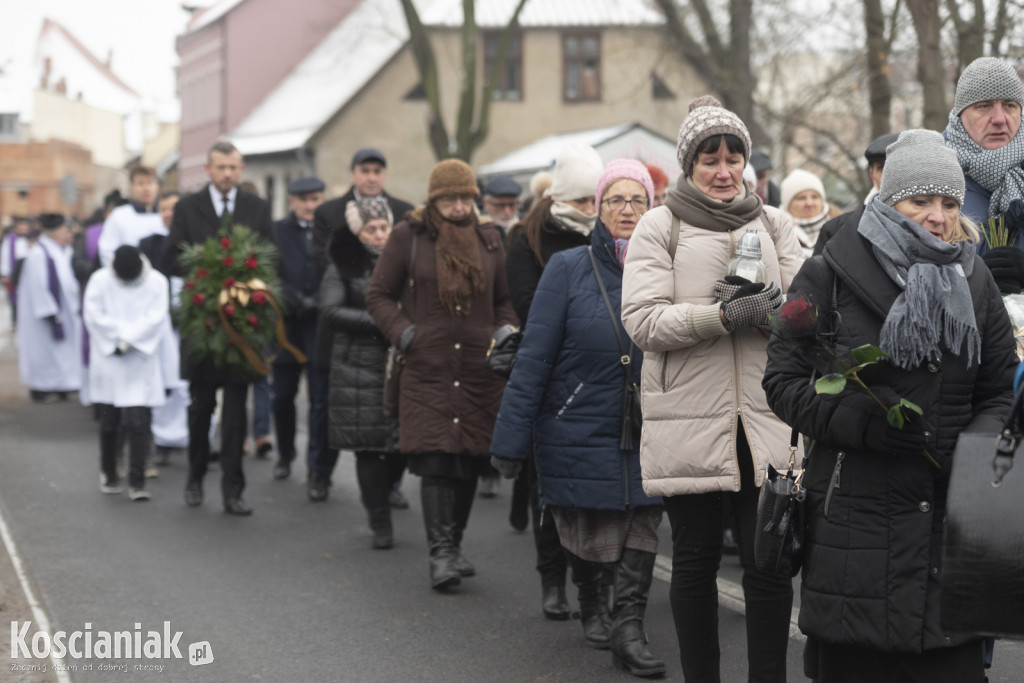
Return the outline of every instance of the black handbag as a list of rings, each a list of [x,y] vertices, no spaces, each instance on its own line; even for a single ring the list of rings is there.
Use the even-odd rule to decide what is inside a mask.
[[[510,324],[506,324],[499,328],[492,336],[489,348],[486,354],[486,364],[491,371],[506,379],[510,377],[522,339],[522,333],[518,327]]]
[[[388,350],[385,368],[385,376],[382,397],[382,411],[388,417],[398,417],[401,373],[406,361],[406,353],[393,344]],[[414,279],[412,275],[416,251],[417,236],[414,232],[411,243],[408,270],[408,286],[411,291],[414,286]]]
[[[954,451],[947,498],[941,571],[941,602],[940,620],[944,630],[995,636],[1024,636],[1024,524],[1024,467],[1014,471],[1014,459],[1024,445],[1024,426],[1021,413],[1024,391],[1023,387],[1016,395],[1012,410],[999,434],[987,433],[961,433]]]
[[[804,538],[804,522],[806,491],[802,484],[804,469],[794,470],[799,434],[794,428],[791,435],[789,468],[785,473],[779,472],[769,463],[766,467],[765,477],[760,490],[755,530],[754,545],[755,562],[759,571],[782,576],[795,576],[800,571]]]
[[[620,441],[620,449],[627,451],[632,450],[635,438],[642,432],[642,408],[640,387],[634,379],[631,367],[632,361],[632,354],[634,346],[631,341],[629,351],[625,347],[620,329],[621,321],[615,312],[603,281],[592,247],[587,246],[588,253],[598,285],[612,324],[620,354],[620,364],[624,373],[624,403],[622,413],[622,425]]]

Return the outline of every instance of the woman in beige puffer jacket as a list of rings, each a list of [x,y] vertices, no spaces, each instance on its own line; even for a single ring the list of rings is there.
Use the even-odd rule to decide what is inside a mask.
[[[759,485],[767,462],[779,469],[789,464],[790,429],[769,410],[761,383],[767,359],[768,319],[782,303],[782,296],[804,260],[789,217],[762,204],[743,184],[742,172],[750,153],[750,138],[742,121],[709,96],[694,101],[680,131],[678,155],[683,172],[664,205],[644,215],[629,244],[623,282],[622,319],[629,336],[645,352],[642,377],[643,421],[640,454],[644,492],[662,496],[673,529],[673,569],[670,595],[685,680],[719,681],[717,572],[722,555],[723,507],[728,501],[736,518],[746,604],[749,681],[784,682],[793,591],[790,578],[758,572],[754,561],[753,542]],[[758,233],[767,277],[764,285],[724,280],[739,239],[750,228]],[[674,220],[680,220],[674,259],[669,253]]]

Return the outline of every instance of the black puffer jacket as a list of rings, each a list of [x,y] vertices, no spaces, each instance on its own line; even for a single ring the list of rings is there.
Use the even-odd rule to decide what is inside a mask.
[[[939,618],[942,534],[951,458],[959,432],[966,430],[996,430],[1012,405],[1012,381],[1017,362],[1011,328],[996,285],[978,257],[968,281],[982,343],[981,363],[968,365],[964,356],[948,353],[909,372],[884,363],[867,368],[860,373],[868,387],[884,387],[919,405],[936,432],[928,441],[941,470],[919,454],[897,454],[865,450],[865,434],[888,427],[881,408],[850,405],[864,391],[851,385],[839,396],[816,395],[809,381],[813,370],[809,358],[817,346],[810,338],[786,340],[774,334],[768,347],[768,363],[763,383],[769,404],[777,415],[814,441],[806,473],[808,521],[799,624],[802,631],[825,642],[865,647],[880,651],[913,653],[968,642],[974,636],[942,632]],[[878,343],[883,320],[900,291],[875,259],[870,244],[854,230],[841,230],[827,244],[822,255],[807,260],[789,291],[809,294],[822,312],[829,310],[833,277],[838,277],[839,343],[851,347]]]
[[[365,309],[365,295],[377,256],[366,249],[348,229],[336,232],[329,249],[331,261],[321,284],[320,301],[322,323],[334,332],[330,363],[329,396],[329,445],[333,448],[360,450],[398,451],[398,421],[383,414],[382,405],[385,366],[388,344]]]

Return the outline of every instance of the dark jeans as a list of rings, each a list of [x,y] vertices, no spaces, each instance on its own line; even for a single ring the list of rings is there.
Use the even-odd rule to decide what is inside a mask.
[[[829,644],[818,642],[819,683],[860,683],[866,681],[873,683],[983,683],[985,679],[982,647],[979,641],[956,647],[931,650],[921,653],[886,653],[859,647]]]
[[[298,392],[301,376],[307,365],[299,365],[294,364],[273,364],[273,409],[274,421],[278,450],[282,460],[290,462],[295,458],[296,411],[295,400]],[[310,414],[312,417],[312,391],[310,391]]]
[[[329,447],[329,370],[310,365],[307,378],[310,397],[309,436],[307,459],[308,468],[311,476],[315,474],[329,481],[338,460],[339,450]]]
[[[248,384],[233,382],[221,384],[192,380],[189,386],[191,401],[188,411],[189,441],[189,481],[201,481],[206,474],[210,451],[209,432],[211,421],[216,405],[216,390],[223,387],[224,406],[222,411],[220,465],[222,472],[221,489],[225,500],[238,498],[246,485],[242,467],[243,446],[246,433],[246,403]]]
[[[363,505],[369,511],[389,507],[389,495],[396,482],[400,481],[405,468],[406,462],[405,456],[400,453],[384,453],[373,451],[356,451],[356,472]]]
[[[541,575],[542,587],[564,586],[566,579],[567,557],[559,538],[553,515],[548,507],[541,508],[539,503],[538,480],[534,457],[532,453],[526,458],[525,469],[529,484],[529,504],[532,516],[532,528],[537,557],[536,568]]]
[[[718,592],[716,580],[722,556],[723,524],[722,504],[727,497],[731,502],[736,522],[741,563],[744,570],[742,582],[745,601],[749,683],[786,683],[786,661],[793,594],[792,579],[759,572],[754,563],[753,539],[759,490],[755,485],[752,459],[743,429],[739,427],[737,439],[742,489],[738,492],[716,492],[665,497],[664,502],[672,530],[673,546],[673,566],[670,597],[684,677],[687,683],[720,683],[720,653],[718,633]]]
[[[143,489],[145,482],[144,472],[146,459],[152,447],[151,408],[143,406],[119,408],[109,404],[95,404],[100,424],[100,443],[101,469],[110,482],[117,481],[117,458],[119,451],[120,431],[129,447],[129,466],[128,475],[129,487]]]

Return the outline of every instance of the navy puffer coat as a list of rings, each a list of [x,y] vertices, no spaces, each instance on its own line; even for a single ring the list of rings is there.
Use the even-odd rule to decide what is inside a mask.
[[[613,325],[617,325],[625,345],[632,347],[620,321],[622,268],[615,256],[614,240],[599,220],[590,240],[617,319],[613,323],[603,300],[586,247],[580,247],[556,253],[545,267],[529,312],[529,324],[517,356],[517,361],[505,391],[492,438],[491,453],[505,459],[526,459],[533,436],[541,500],[545,505],[574,509],[603,509],[622,510],[638,506],[661,505],[661,499],[644,495],[639,462],[639,433],[635,436],[632,450],[619,450],[626,385]],[[639,380],[643,353],[632,348],[633,376]]]

